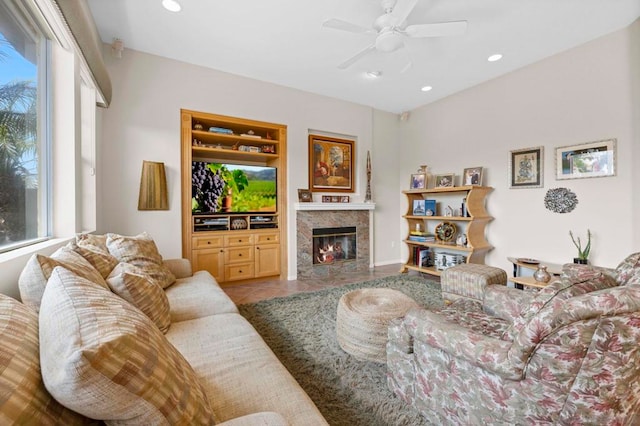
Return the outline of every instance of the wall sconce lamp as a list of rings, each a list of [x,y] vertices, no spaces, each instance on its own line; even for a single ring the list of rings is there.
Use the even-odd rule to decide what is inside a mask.
[[[168,195],[166,179],[164,163],[160,162],[143,161],[138,204],[138,210],[169,210],[168,199]]]

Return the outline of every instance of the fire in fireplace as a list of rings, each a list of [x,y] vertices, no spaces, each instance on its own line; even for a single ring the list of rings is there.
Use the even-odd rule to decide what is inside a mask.
[[[329,228],[317,228],[312,230],[313,238],[313,265],[330,264],[338,262],[353,261],[357,259],[356,238],[356,227],[333,227]]]

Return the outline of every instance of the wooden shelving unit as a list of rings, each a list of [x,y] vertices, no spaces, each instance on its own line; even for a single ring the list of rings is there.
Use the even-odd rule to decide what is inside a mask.
[[[284,125],[182,109],[181,114],[182,256],[191,260],[194,270],[207,270],[221,283],[236,283],[267,276],[280,276],[281,280],[287,277],[286,232],[286,143],[287,129]],[[235,162],[239,164],[276,167],[277,171],[277,191],[276,212],[192,214],[192,189],[191,185],[192,161]],[[234,134],[225,134],[208,131],[212,127],[228,129]],[[244,226],[234,226],[244,222]]]
[[[465,234],[467,242],[465,246],[456,245],[455,240],[445,243],[440,241],[428,242],[411,241],[408,234],[404,242],[409,247],[409,258],[402,268],[401,272],[412,270],[438,276],[443,272],[434,266],[426,266],[417,265],[414,256],[414,247],[427,247],[434,253],[440,251],[451,252],[464,255],[467,263],[474,263],[483,264],[486,253],[493,248],[487,241],[485,235],[486,224],[493,219],[487,212],[485,206],[486,197],[494,188],[482,186],[459,186],[461,187],[440,188],[403,191],[408,201],[408,209],[403,218],[407,221],[409,232],[416,229],[416,225],[430,234],[434,233],[437,225],[443,222],[451,222],[456,224],[458,234],[461,232]],[[425,200],[434,198],[438,204],[436,215],[429,216],[413,214],[413,200]],[[460,211],[463,199],[466,205],[467,215],[446,216],[442,214],[446,206],[451,206],[454,211]]]

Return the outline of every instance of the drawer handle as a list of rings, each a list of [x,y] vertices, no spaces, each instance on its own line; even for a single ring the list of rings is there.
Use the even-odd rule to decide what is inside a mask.
[[[242,257],[242,253],[240,253],[239,252],[238,257]]]
[[[241,240],[240,238],[238,241],[239,243],[243,241]]]
[[[240,270],[239,269],[239,273],[242,273],[244,271]]]
[[[208,242],[206,243],[210,245],[212,243],[210,241],[206,241]]]
[[[270,241],[270,238],[269,237],[265,238],[268,240],[266,241]]]
[[[256,246],[256,249],[258,250],[261,248],[258,246]]]

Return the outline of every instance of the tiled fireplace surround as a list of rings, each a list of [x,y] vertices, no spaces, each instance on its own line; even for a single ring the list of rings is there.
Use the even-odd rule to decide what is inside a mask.
[[[297,279],[312,278],[318,278],[334,276],[342,273],[366,271],[373,266],[371,252],[373,231],[372,226],[372,214],[375,204],[365,203],[336,204],[310,203],[298,203],[296,207],[297,213],[296,221],[297,241]],[[356,233],[357,257],[355,261],[337,262],[330,264],[313,264],[313,252],[312,241],[314,228],[331,228],[344,226],[356,226]]]

